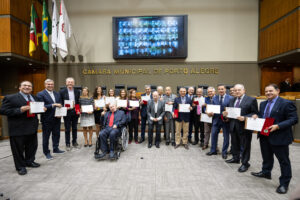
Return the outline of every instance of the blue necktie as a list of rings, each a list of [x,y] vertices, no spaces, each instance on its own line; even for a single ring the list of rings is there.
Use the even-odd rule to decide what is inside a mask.
[[[266,110],[264,114],[264,118],[268,118],[270,115],[270,110],[272,102],[272,100],[268,102],[268,105]]]

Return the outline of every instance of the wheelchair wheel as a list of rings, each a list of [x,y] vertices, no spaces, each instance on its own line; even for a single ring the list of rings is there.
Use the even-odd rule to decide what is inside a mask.
[[[122,130],[121,139],[122,151],[125,151],[127,149],[128,145],[128,132],[126,128],[123,128]]]
[[[94,155],[95,155],[99,154],[100,148],[100,144],[99,139],[98,137],[96,142]]]

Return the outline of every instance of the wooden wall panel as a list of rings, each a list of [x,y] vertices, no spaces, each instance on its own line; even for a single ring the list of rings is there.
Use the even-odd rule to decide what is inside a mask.
[[[26,22],[29,26],[30,22],[31,3],[32,1],[30,0],[10,0],[11,4],[11,15],[12,15],[17,18],[24,22]],[[35,2],[34,4],[37,11],[37,13],[41,20],[42,7],[39,3]]]
[[[27,67],[29,68],[24,68],[20,69],[19,74],[19,83],[22,81],[26,80],[32,82],[33,86],[33,94],[36,95],[36,94],[44,89],[44,82],[46,79],[46,69],[43,68],[39,69],[31,68]]]
[[[3,52],[10,52],[11,50],[11,39],[10,34],[11,36],[10,26],[11,28],[10,18],[0,18],[0,49],[0,53]]]
[[[298,0],[261,0],[260,3],[260,29],[268,25],[289,12],[300,5],[300,1]]]
[[[5,15],[10,13],[10,0],[1,0],[0,3],[0,15]]]
[[[300,48],[300,36],[299,38],[300,30],[300,12],[299,10],[281,20],[264,30],[259,33],[260,37],[259,48],[259,60],[260,60],[279,54],[298,48]]]

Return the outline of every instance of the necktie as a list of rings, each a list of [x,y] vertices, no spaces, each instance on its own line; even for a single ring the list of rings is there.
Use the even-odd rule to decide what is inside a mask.
[[[112,127],[113,126],[114,118],[114,112],[113,112],[110,117],[109,123],[109,127]]]
[[[270,116],[270,110],[272,102],[272,100],[268,102],[268,105],[266,110],[264,114],[264,118],[266,118]]]
[[[30,95],[27,95],[28,102],[29,101],[31,101]]]
[[[240,99],[242,98],[238,98],[237,102],[235,106],[237,108],[238,108],[240,104]]]
[[[220,104],[222,107],[223,101],[223,96],[221,96],[220,99]]]

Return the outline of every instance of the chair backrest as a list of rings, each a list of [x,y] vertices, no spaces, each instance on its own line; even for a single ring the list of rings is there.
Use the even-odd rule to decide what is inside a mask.
[[[132,89],[136,90],[137,92],[137,86],[127,86],[127,91],[131,90]]]
[[[151,92],[155,91],[156,89],[157,91],[157,86],[153,85],[151,85]]]
[[[103,96],[104,94],[106,97],[107,93],[107,87],[105,86],[101,86],[103,92]]]

